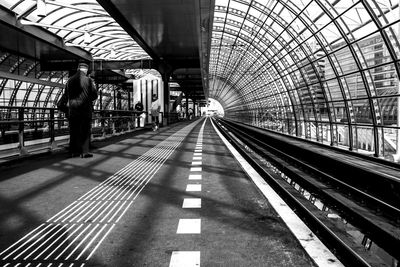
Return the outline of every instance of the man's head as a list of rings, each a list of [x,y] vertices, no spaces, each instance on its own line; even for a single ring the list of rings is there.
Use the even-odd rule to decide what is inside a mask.
[[[83,63],[79,63],[78,66],[78,70],[85,73],[86,74],[87,74],[89,66],[87,65],[89,64]]]
[[[153,94],[152,98],[153,100],[157,100],[157,95],[155,94]]]

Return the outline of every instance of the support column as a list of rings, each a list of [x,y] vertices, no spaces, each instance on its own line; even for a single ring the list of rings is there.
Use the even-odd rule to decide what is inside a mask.
[[[113,90],[113,109],[116,110],[117,109],[116,96],[116,91],[114,87]]]
[[[189,100],[188,91],[187,89],[185,93],[186,101],[186,119],[189,119]]]
[[[21,156],[28,155],[29,153],[24,144],[24,109],[23,107],[18,109],[19,131],[18,129],[19,141],[19,151]]]
[[[132,105],[131,96],[131,92],[128,90],[126,90],[128,98],[128,110],[132,110],[134,109],[133,106],[135,105]]]
[[[170,74],[169,72],[165,72],[163,73],[162,74],[163,85],[164,111],[163,116],[163,120],[162,122],[163,126],[167,126],[170,122],[169,121],[169,114],[170,110],[169,106],[170,98],[170,90],[169,86]]]
[[[50,140],[50,150],[53,150],[57,148],[57,143],[55,141],[55,122],[54,109],[51,109],[50,112],[49,130]]]
[[[196,98],[191,99],[193,100],[193,118],[196,118],[197,116],[196,102]]]
[[[103,99],[103,95],[102,88],[101,90],[98,84],[96,84],[97,90],[99,94],[99,110],[103,110],[103,105],[102,101]]]

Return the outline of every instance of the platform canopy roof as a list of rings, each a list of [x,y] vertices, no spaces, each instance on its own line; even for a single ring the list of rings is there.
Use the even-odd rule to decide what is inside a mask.
[[[171,76],[174,81],[178,82],[183,90],[197,100],[205,99],[204,91],[209,91],[204,88],[208,86],[208,64],[209,52],[211,41],[212,19],[214,7],[214,0],[137,0],[133,1],[117,0],[97,0],[103,7],[122,27],[128,34],[134,38],[155,62],[161,63],[161,71],[166,72]]]
[[[148,55],[121,27],[95,0],[48,0],[44,1],[26,0],[1,0],[0,4],[12,11],[16,13],[19,21],[23,25],[34,25],[42,27],[50,31],[63,38],[65,45],[80,47],[90,52],[94,59],[125,60],[148,59]]]

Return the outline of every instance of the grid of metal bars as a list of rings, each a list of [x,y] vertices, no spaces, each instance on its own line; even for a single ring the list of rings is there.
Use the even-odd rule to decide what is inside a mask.
[[[209,96],[219,101],[225,109],[226,117],[288,134],[390,160],[395,160],[400,149],[400,120],[398,115],[399,83],[399,43],[398,38],[400,30],[399,2],[391,0],[276,0],[216,0],[210,56]]]

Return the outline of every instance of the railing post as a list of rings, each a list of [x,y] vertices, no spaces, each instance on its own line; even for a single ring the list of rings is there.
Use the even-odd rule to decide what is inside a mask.
[[[128,128],[128,132],[132,131],[131,130],[131,125],[132,123],[131,124],[132,116],[134,119],[135,114],[133,113],[133,117],[132,114],[132,113],[129,114],[128,112],[132,112],[130,111],[127,112],[126,116],[128,118],[124,118],[127,122]],[[135,125],[132,126],[135,128]]]
[[[57,130],[60,130],[62,125],[64,125],[64,122],[61,122],[62,118],[61,112],[58,112],[57,119]]]
[[[112,135],[115,135],[116,134],[115,121],[113,117],[113,113],[111,113],[110,116],[112,123]]]
[[[24,107],[23,109],[22,107],[18,109],[19,131],[18,130],[19,135],[19,148],[20,154],[21,156],[29,154],[29,153],[25,146],[24,145]]]
[[[57,143],[55,141],[55,122],[54,109],[50,109],[50,119],[48,123],[49,123],[49,127],[50,143],[50,150],[53,150],[57,148]]]
[[[102,134],[103,139],[106,135],[105,123],[105,119],[104,115],[105,117],[104,111],[100,111],[101,120]]]

